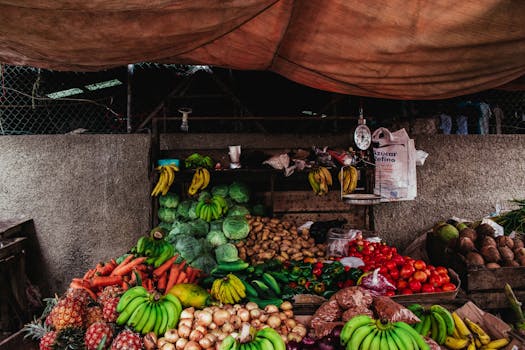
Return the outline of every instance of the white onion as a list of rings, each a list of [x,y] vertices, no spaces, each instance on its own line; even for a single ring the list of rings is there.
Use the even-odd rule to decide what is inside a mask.
[[[275,305],[270,304],[265,307],[264,311],[269,314],[276,313],[280,312],[279,311],[278,307]]]
[[[213,318],[212,314],[206,311],[200,311],[197,315],[196,313],[197,323],[200,325],[207,327],[212,323]]]
[[[297,324],[294,328],[293,327],[291,331],[292,333],[296,333],[298,334],[302,337],[306,336],[307,332],[307,330],[305,326],[301,324]]]
[[[191,328],[193,327],[193,319],[185,318],[181,319],[180,319],[178,324],[179,328],[181,326],[185,326]]]
[[[294,317],[294,315],[293,310],[287,310],[282,312],[286,315],[286,317],[290,319]]]
[[[265,323],[268,319],[269,315],[265,313],[262,313],[259,318],[259,320],[263,323]]]
[[[190,307],[183,310],[182,311],[180,315],[180,319],[188,318],[193,320],[195,311],[194,307]]]
[[[191,328],[185,325],[179,325],[178,330],[178,334],[180,337],[181,338],[188,339],[191,332]]]
[[[232,315],[230,318],[229,323],[231,323],[235,329],[239,329],[242,323],[242,322],[241,318],[237,315]]]
[[[179,335],[177,329],[170,329],[165,332],[164,337],[166,340],[167,341],[171,343],[177,343],[175,342],[179,339]]]
[[[228,322],[222,325],[221,330],[225,333],[232,333],[235,329],[232,324]]]
[[[176,350],[176,348],[174,344],[167,342],[160,348],[158,349],[163,350]]]
[[[189,341],[184,348],[184,350],[201,350],[201,347],[197,342],[193,341]]]
[[[288,318],[290,319],[286,319],[284,322],[287,328],[291,330],[292,329],[297,325],[297,322],[292,318]]]
[[[179,350],[184,350],[185,347],[188,342],[188,340],[184,338],[179,338],[175,344],[176,349]]]
[[[266,324],[272,328],[276,329],[276,328],[280,327],[282,321],[279,315],[274,314],[274,315],[269,316],[267,321]]]
[[[258,319],[260,316],[262,312],[260,309],[257,308],[249,310],[250,316],[253,319]]]
[[[237,311],[237,314],[241,320],[241,321],[245,322],[249,322],[250,320],[250,311],[244,308],[242,308]]]
[[[157,343],[157,348],[161,349],[164,344],[170,342],[164,337],[160,337],[162,338],[158,338]]]
[[[291,302],[289,301],[285,301],[281,304],[280,309],[284,311],[291,310],[293,309],[293,306]]]
[[[247,304],[246,302],[245,308],[248,310],[257,309],[259,308],[257,304],[254,302],[248,302]]]
[[[201,332],[195,329],[193,330],[192,330],[189,336],[189,340],[193,341],[198,342],[204,337],[204,334]]]
[[[218,325],[216,326],[221,326],[225,324],[229,319],[231,315],[230,314],[227,310],[221,309],[217,309],[213,314],[213,322]]]
[[[218,328],[217,324],[213,322],[209,324],[207,328],[210,330],[214,330]]]

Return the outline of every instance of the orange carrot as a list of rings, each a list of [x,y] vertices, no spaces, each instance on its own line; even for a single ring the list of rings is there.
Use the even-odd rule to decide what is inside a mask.
[[[145,271],[147,270],[147,266],[144,264],[140,264],[136,266],[135,269],[135,270],[140,271]]]
[[[94,276],[91,280],[91,286],[92,288],[109,286],[110,285],[120,285],[123,281],[122,276]]]
[[[186,280],[187,275],[185,271],[181,271],[179,275],[175,284],[185,283],[184,282],[185,278]]]
[[[163,291],[166,289],[168,276],[167,277],[167,272],[164,272],[159,278],[157,284],[157,288],[162,291]]]
[[[121,263],[113,270],[111,274],[113,275],[113,274],[124,266],[128,264],[130,261],[134,259],[134,255],[132,254],[129,255],[121,261]]]
[[[98,265],[96,271],[98,275],[105,276],[109,275],[116,267],[117,266],[116,262],[112,259],[112,260],[106,263],[101,263],[99,268]]]
[[[130,286],[127,282],[123,281],[122,284],[122,286],[121,286],[124,291],[128,290]]]
[[[127,264],[121,267],[120,266],[114,269],[111,275],[117,275],[122,276],[126,275],[130,273],[134,267],[144,262],[147,258],[145,257],[138,257]]]
[[[153,283],[152,279],[147,279],[146,281],[146,285],[147,285],[146,289],[149,291],[153,290]]]
[[[153,275],[157,277],[159,277],[165,272],[169,270],[171,266],[176,260],[178,258],[178,254],[175,254],[174,256],[166,261],[161,265],[153,271]]]
[[[175,283],[176,282],[178,269],[177,270],[178,265],[174,264],[170,267],[169,276],[166,287],[166,292],[167,292],[172,288]]]
[[[95,293],[89,288],[88,288],[76,281],[72,281],[69,286],[70,288],[77,289],[83,289],[87,291],[90,296],[93,300],[97,300],[97,297]]]
[[[83,277],[83,279],[87,279],[86,280],[91,278],[95,274],[95,270],[97,269],[89,269],[85,274]]]

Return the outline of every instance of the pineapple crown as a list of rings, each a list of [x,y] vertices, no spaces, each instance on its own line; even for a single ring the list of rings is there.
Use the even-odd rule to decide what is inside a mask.
[[[29,323],[25,324],[22,330],[22,331],[26,333],[23,338],[30,338],[34,340],[40,340],[44,335],[52,330],[51,327],[46,324],[41,320],[43,319],[37,319],[36,317]]]
[[[84,339],[85,331],[80,328],[68,327],[59,331],[53,345],[53,350],[84,350],[85,348]]]

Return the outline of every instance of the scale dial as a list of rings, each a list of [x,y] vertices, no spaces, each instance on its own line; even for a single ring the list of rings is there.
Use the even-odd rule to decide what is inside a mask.
[[[366,150],[370,147],[371,143],[371,132],[369,128],[364,124],[359,124],[356,128],[354,132],[354,141],[357,147],[362,150]]]

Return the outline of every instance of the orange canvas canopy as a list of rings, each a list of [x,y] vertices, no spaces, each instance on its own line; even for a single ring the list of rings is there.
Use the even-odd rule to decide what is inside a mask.
[[[203,64],[243,70],[271,70],[297,82],[316,88],[345,94],[402,99],[435,99],[461,95],[509,84],[515,88],[525,88],[525,0],[271,0],[0,0],[0,62],[18,65],[27,65],[58,70],[92,71],[143,61],[166,63]]]

